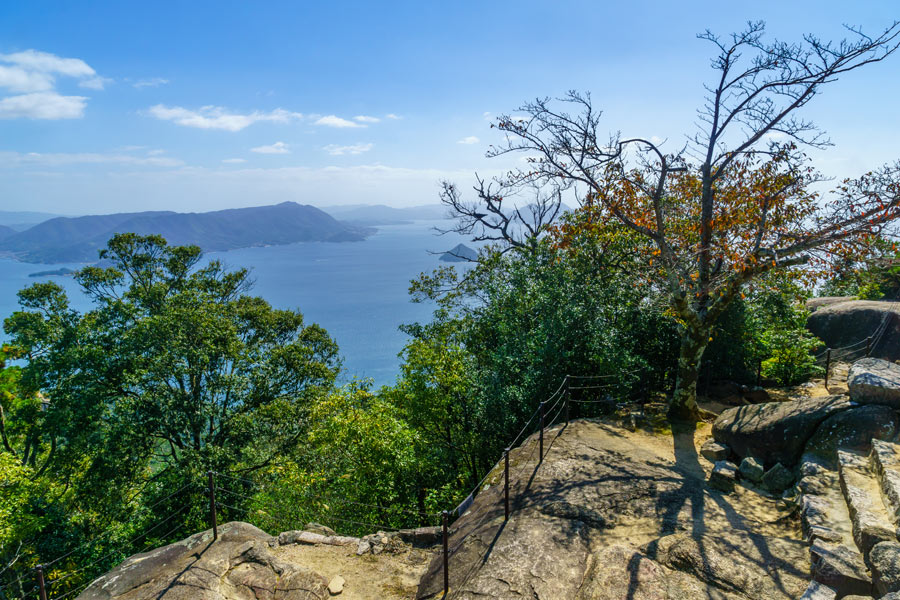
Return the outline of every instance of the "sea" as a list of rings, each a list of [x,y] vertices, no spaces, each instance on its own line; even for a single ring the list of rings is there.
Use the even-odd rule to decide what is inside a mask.
[[[369,379],[375,387],[394,384],[400,370],[400,354],[408,338],[399,329],[400,324],[429,321],[434,307],[431,303],[413,304],[408,294],[409,282],[419,275],[447,264],[439,261],[439,255],[459,243],[473,244],[457,234],[438,235],[433,228],[449,226],[447,221],[414,221],[404,224],[379,226],[376,233],[361,242],[331,243],[311,242],[206,253],[209,259],[219,259],[229,267],[250,269],[255,284],[250,293],[264,298],[276,308],[297,309],[303,313],[306,323],[316,323],[324,327],[339,345],[344,365],[341,380]],[[66,267],[75,270],[85,265],[76,263],[45,265],[0,259],[0,320],[18,309],[16,291],[39,281],[55,281],[65,288],[73,308],[80,311],[90,310],[91,304],[71,276],[28,277],[33,273]],[[1,331],[0,339],[7,339]]]

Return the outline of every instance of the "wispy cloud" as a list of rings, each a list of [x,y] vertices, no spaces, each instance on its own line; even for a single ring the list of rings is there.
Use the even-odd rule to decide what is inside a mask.
[[[235,132],[243,129],[257,122],[269,121],[283,123],[302,118],[302,114],[285,110],[280,108],[268,112],[256,111],[246,114],[231,112],[222,107],[212,106],[204,106],[197,110],[191,110],[183,107],[158,104],[149,108],[147,112],[156,119],[171,121],[179,125],[203,129],[217,129]]]
[[[392,120],[398,120],[402,119],[402,117],[392,113],[390,113],[386,115],[385,114],[385,118]]]
[[[0,99],[0,119],[8,119],[23,118],[52,120],[78,118],[82,118],[88,97],[78,96],[64,96],[54,92],[38,92],[27,94],[12,96]]]
[[[343,146],[333,144],[323,147],[330,155],[338,156],[345,155],[359,155],[372,149],[375,144],[369,143],[360,143],[356,144]]]
[[[319,125],[338,128],[353,128],[366,127],[366,125],[332,115],[318,117],[314,124]]]
[[[381,119],[376,117],[364,115],[353,116],[354,120],[361,123],[378,123]]]
[[[58,93],[55,88],[57,76],[79,79],[79,86],[88,89],[101,90],[113,80],[98,75],[95,70],[81,59],[61,57],[32,49],[10,54],[0,54],[0,88],[16,95],[0,98],[0,119],[28,118],[35,119],[60,119],[79,118],[83,116],[87,98],[82,96],[65,96]]]
[[[90,153],[34,153],[0,152],[0,163],[7,167],[12,166],[38,165],[56,167],[80,164],[113,164],[139,166],[178,167],[184,165],[183,161],[169,157],[153,156],[144,157],[124,154]]]
[[[273,144],[256,147],[251,149],[252,152],[263,154],[288,154],[290,151],[286,143],[279,141]]]
[[[458,144],[470,145],[479,143],[479,138],[475,136],[469,136],[462,139],[458,140]]]
[[[158,87],[169,83],[169,80],[163,78],[157,77],[152,78],[140,79],[131,84],[135,89],[141,89],[149,87]]]
[[[246,159],[240,158],[228,158],[222,160],[222,163],[229,164],[238,164],[247,163]]]

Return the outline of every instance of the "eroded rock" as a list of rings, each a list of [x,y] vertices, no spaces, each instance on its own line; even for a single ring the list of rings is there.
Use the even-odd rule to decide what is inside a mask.
[[[880,404],[900,409],[900,365],[876,358],[865,358],[857,361],[851,366],[848,376],[848,393],[853,401],[864,404]]]

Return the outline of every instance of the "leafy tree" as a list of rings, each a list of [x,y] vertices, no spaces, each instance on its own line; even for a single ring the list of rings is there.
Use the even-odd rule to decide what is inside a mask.
[[[550,188],[535,200],[539,206],[554,197],[558,203],[562,191],[573,190],[579,202],[602,209],[603,220],[612,220],[649,242],[646,260],[656,270],[654,284],[665,290],[681,332],[677,382],[670,401],[671,418],[697,419],[696,389],[700,363],[717,320],[747,285],[766,273],[810,265],[832,253],[849,251],[873,241],[885,224],[900,216],[900,163],[840,184],[829,202],[823,204],[809,186],[821,178],[807,166],[798,144],[824,148],[828,143],[817,128],[798,114],[825,86],[847,72],[883,60],[897,50],[900,22],[872,37],[851,29],[854,39],[834,44],[807,35],[801,43],[763,42],[764,24],[752,22],[744,31],[724,40],[708,32],[700,36],[716,47],[712,64],[715,74],[699,116],[699,129],[682,151],[666,154],[656,142],[643,138],[601,137],[599,119],[589,96],[572,92],[563,100],[578,110],[574,115],[545,98],[522,106],[517,115],[502,116],[496,126],[506,134],[507,144],[489,153],[494,156],[512,152],[526,152],[528,165],[490,183],[478,180],[476,202],[467,203],[457,194],[444,194],[444,201],[471,226],[504,234],[503,221],[495,213],[511,214],[513,207],[498,208],[504,200],[524,190]]]
[[[218,260],[203,264],[199,247],[169,245],[160,236],[114,235],[100,257],[112,266],[84,268],[75,275],[83,290],[93,301],[94,309],[82,314],[70,308],[64,291],[54,283],[38,283],[18,293],[22,309],[6,319],[5,329],[27,362],[16,375],[20,393],[13,409],[4,389],[4,432],[24,468],[22,475],[42,472],[65,488],[66,522],[51,524],[44,534],[51,558],[83,540],[74,533],[82,530],[86,536],[120,526],[114,537],[140,534],[124,522],[136,520],[138,527],[174,510],[178,503],[201,506],[196,486],[150,510],[145,507],[188,483],[197,482],[206,469],[230,469],[245,472],[266,468],[294,447],[306,431],[312,405],[330,390],[340,366],[336,344],[319,325],[306,325],[299,311],[274,309],[264,300],[246,295],[252,284],[247,270],[227,270]]]

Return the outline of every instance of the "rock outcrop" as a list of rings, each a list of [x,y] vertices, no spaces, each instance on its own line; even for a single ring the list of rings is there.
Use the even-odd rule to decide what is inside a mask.
[[[147,600],[164,598],[170,600],[256,600],[260,598],[277,598],[281,600],[329,599],[328,581],[316,572],[278,559],[271,551],[270,544],[275,538],[248,523],[232,522],[219,527],[219,539],[214,542],[211,530],[196,534],[182,541],[131,557],[114,569],[93,582],[78,598],[82,600]]]
[[[774,402],[731,408],[721,413],[713,427],[713,435],[716,441],[728,446],[741,457],[753,457],[768,466],[778,463],[791,466],[797,463],[806,442],[826,418],[850,407],[848,400],[841,396],[826,396],[818,398],[805,398],[782,402]]]
[[[839,348],[857,344],[877,331],[884,323],[884,331],[877,343],[870,350],[870,355],[889,360],[900,360],[900,304],[886,301],[852,300],[834,303],[817,308],[807,319],[807,328],[814,334],[821,339],[826,347]]]
[[[676,432],[674,450],[672,437],[630,431],[591,421],[574,421],[565,428],[553,427],[544,435],[548,454],[539,466],[535,452],[537,444],[533,437],[511,453],[511,516],[504,521],[502,470],[499,466],[487,479],[489,487],[479,494],[468,511],[451,525],[449,579],[452,598],[612,600],[695,599],[742,600],[764,598],[784,600],[800,597],[810,581],[807,549],[790,525],[773,525],[789,514],[774,499],[739,486],[729,495],[712,490],[703,483],[712,465],[701,461],[692,432]],[[439,598],[443,593],[442,561],[437,556],[423,577],[416,598]]]
[[[877,404],[890,406],[896,409],[900,409],[900,365],[876,358],[865,358],[854,362],[849,371],[848,378],[848,393],[853,401],[862,404]]]

